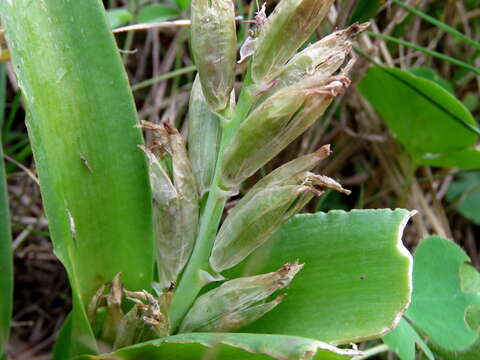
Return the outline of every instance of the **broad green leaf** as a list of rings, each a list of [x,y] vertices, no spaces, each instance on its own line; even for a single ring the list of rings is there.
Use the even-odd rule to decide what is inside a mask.
[[[133,16],[127,9],[121,8],[117,8],[119,9],[111,9],[107,11],[107,17],[111,28],[113,29],[127,24],[132,20]]]
[[[480,171],[474,172],[464,172],[458,175],[458,178],[450,184],[447,194],[447,200],[454,205],[459,212],[467,218],[473,221],[475,224],[480,225]]]
[[[240,333],[185,333],[139,344],[126,348],[121,349],[113,353],[100,356],[83,357],[77,360],[85,360],[116,359],[120,360],[161,359],[190,360],[202,359],[235,360],[266,360],[274,358],[288,360],[314,359],[321,360],[335,360],[348,359],[359,354],[358,350],[342,349],[311,339],[290,336]]]
[[[399,356],[401,360],[416,360],[416,355],[415,346],[418,345],[418,346],[429,360],[434,360],[434,356],[433,354],[424,341],[410,324],[403,317],[396,328],[392,331],[384,336],[383,340],[389,347],[393,351]]]
[[[297,215],[282,228],[274,239],[258,250],[245,265],[246,273],[262,273],[273,270],[288,262],[297,260],[305,266],[297,275],[281,304],[243,331],[304,336],[335,344],[346,343],[380,337],[394,327],[410,302],[412,260],[407,250],[403,247],[401,238],[404,227],[413,213],[402,209],[393,210],[384,209],[380,210],[359,210]]]
[[[362,23],[368,21],[375,16],[378,10],[382,4],[382,0],[360,0],[356,2],[355,6],[352,11],[352,14],[348,23],[352,24],[356,22]]]
[[[433,81],[413,75],[408,72],[394,68],[372,67],[358,85],[362,94],[382,117],[401,143],[414,159],[417,164],[424,164],[440,166],[452,166],[452,160],[458,161],[457,167],[475,167],[471,152],[478,138],[479,131],[476,126],[476,122],[464,105],[451,94]]]
[[[174,19],[179,17],[180,11],[176,8],[163,4],[153,4],[147,6],[140,10],[137,17],[139,23],[158,22]]]
[[[9,335],[12,312],[13,282],[13,265],[11,245],[12,237],[11,239],[10,219],[6,181],[6,173],[3,158],[2,142],[0,137],[0,359],[6,358],[5,353]],[[5,64],[0,64],[0,129],[2,129],[5,105],[6,85],[6,68]]]
[[[415,266],[413,276],[415,290],[412,297],[412,303],[406,314],[407,318],[430,339],[432,350],[441,354],[447,359],[478,359],[480,348],[480,329],[476,327],[479,319],[480,297],[478,282],[479,274],[471,267],[465,268],[465,263],[470,260],[463,250],[453,242],[437,236],[432,236],[423,240],[418,247],[414,256]]]
[[[119,272],[124,272],[122,279],[128,289],[148,289],[152,281],[153,267],[153,247],[151,203],[146,161],[138,146],[142,141],[140,130],[135,128],[137,117],[128,81],[103,9],[99,0],[72,1],[66,0],[31,1],[27,0],[0,0],[0,16],[6,30],[16,72],[28,112],[27,125],[41,185],[42,196],[56,255],[66,267],[73,292],[72,332],[77,348],[72,352],[95,351],[93,335],[85,313],[85,307],[98,287],[103,283],[109,281]]]

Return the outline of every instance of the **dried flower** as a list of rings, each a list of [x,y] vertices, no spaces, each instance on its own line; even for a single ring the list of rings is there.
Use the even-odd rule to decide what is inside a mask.
[[[277,272],[231,280],[197,298],[181,325],[180,332],[231,331],[246,325],[262,316],[281,302],[282,297],[278,297],[270,303],[262,302],[276,291],[287,287],[298,272],[303,266],[296,262],[282,266]]]
[[[255,82],[262,83],[268,83],[275,79],[281,69],[320,24],[327,13],[334,0],[282,0],[276,7],[274,11],[267,19],[260,30],[255,43],[255,51],[253,55],[252,66],[252,77]]]
[[[171,177],[168,170],[159,157],[155,155],[150,149],[143,148],[148,158],[152,191],[154,202],[154,222],[156,233],[159,280],[161,288],[169,288],[172,283],[177,281],[178,276],[188,260],[194,245],[197,231],[198,219],[198,195],[192,168],[188,158],[182,137],[174,127],[170,126],[161,127],[147,122],[142,122],[144,127],[155,130],[159,142],[156,146],[166,152],[172,163]]]
[[[284,67],[278,77],[278,84],[275,88],[276,91],[282,86],[287,86],[300,81],[303,79],[313,76],[327,80],[345,61],[352,48],[352,39],[367,28],[369,24],[354,24],[346,29],[337,31],[325,37],[296,54]]]
[[[243,123],[231,143],[226,150],[222,165],[223,180],[222,185],[228,189],[235,188],[275,156],[309,127],[320,117],[331,102],[335,94],[348,85],[348,79],[334,77],[326,81],[322,78],[311,77],[300,82],[281,89],[256,108]]]

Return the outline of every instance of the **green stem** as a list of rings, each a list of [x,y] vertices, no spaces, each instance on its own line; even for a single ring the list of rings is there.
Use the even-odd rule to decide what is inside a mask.
[[[194,249],[191,257],[185,269],[178,287],[173,297],[170,314],[171,328],[173,333],[174,332],[189,309],[200,291],[207,282],[201,275],[210,271],[209,258],[214,242],[225,204],[229,196],[229,192],[222,188],[221,184],[222,176],[221,167],[224,151],[230,142],[251,108],[253,98],[249,91],[250,79],[249,74],[247,74],[244,87],[240,95],[239,101],[231,118],[229,118],[228,111],[221,114],[224,118],[224,129],[222,136],[219,153],[217,159],[217,165],[205,208],[200,221],[199,231]]]
[[[376,346],[366,350],[365,352],[364,350],[364,355],[358,356],[353,358],[352,360],[363,360],[367,359],[371,357],[387,351],[389,350],[388,346],[384,344],[383,344]]]

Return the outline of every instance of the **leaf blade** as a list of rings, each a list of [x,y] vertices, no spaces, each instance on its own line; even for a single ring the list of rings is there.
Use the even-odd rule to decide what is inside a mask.
[[[342,211],[335,212],[297,215],[280,230],[277,239],[263,248],[264,253],[259,252],[257,256],[266,256],[268,260],[253,257],[244,266],[249,272],[260,273],[291,259],[306,264],[291,286],[283,303],[255,323],[243,330],[248,332],[277,333],[314,338],[334,344],[347,343],[381,336],[394,326],[410,301],[411,283],[410,285],[411,257],[401,243],[402,230],[413,213],[402,209],[393,210],[355,210],[349,213]],[[264,262],[268,263],[263,266],[254,266]],[[355,312],[350,311],[355,305]]]
[[[360,353],[358,351],[336,348],[330,345],[311,339],[297,337],[261,334],[233,333],[185,333],[139,344],[97,357],[88,357],[88,359],[95,360],[114,358],[123,360],[146,359],[176,359],[180,360],[195,359],[200,359],[208,354],[215,359],[229,359],[233,360],[248,359],[256,360],[267,359],[299,360],[312,357],[316,354],[314,359],[331,360],[337,360],[348,359]]]
[[[450,166],[454,160],[461,166],[469,167],[475,164],[475,154],[471,154],[478,137],[479,132],[475,120],[469,111],[456,98],[434,82],[399,69],[375,66],[371,69],[358,85],[360,91],[382,117],[401,143],[418,164],[428,164],[433,162],[438,166]]]
[[[3,150],[1,138],[0,139],[0,287],[1,291],[0,302],[0,359],[6,358],[6,350],[10,329],[10,323],[12,314],[13,302],[13,264],[11,244],[12,240],[11,236],[10,217],[6,178],[6,172],[3,159]],[[5,64],[0,64],[0,129],[2,128],[3,122],[5,101],[6,85],[6,68]]]
[[[406,315],[416,326],[430,338],[433,351],[442,353],[449,358],[469,359],[480,347],[480,332],[470,327],[466,321],[467,310],[472,306],[480,306],[480,292],[472,293],[463,293],[461,285],[462,277],[461,266],[470,260],[460,247],[451,241],[437,236],[430,236],[422,241],[415,252],[414,285],[415,290],[412,297],[412,303]]]
[[[153,243],[150,194],[146,162],[137,145],[142,142],[140,130],[135,128],[137,118],[132,96],[119,54],[102,6],[98,0],[78,2],[49,0],[38,2],[1,0],[0,5],[2,20],[5,25],[16,71],[29,113],[27,124],[41,184],[41,190],[56,254],[66,267],[73,290],[74,309],[72,329],[82,334],[76,338],[80,351],[96,351],[93,336],[84,310],[94,292],[102,283],[109,281],[119,272],[124,272],[123,281],[129,289],[149,288],[153,272]]]
[[[423,340],[409,323],[402,317],[402,319],[394,330],[383,337],[383,342],[398,355],[401,360],[415,360],[415,345],[417,344],[421,348],[425,355],[430,360],[434,360],[434,355]]]

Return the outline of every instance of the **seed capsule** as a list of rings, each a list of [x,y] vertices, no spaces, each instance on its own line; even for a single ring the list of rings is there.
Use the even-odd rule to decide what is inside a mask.
[[[295,262],[281,267],[278,271],[256,276],[240,278],[229,281],[199,297],[194,303],[181,325],[180,332],[231,331],[246,325],[260,317],[280,303],[282,297],[278,297],[270,303],[263,303],[263,301],[275,292],[288,286],[294,277],[303,266]]]
[[[286,62],[292,57],[302,44],[306,42],[316,28],[318,27],[332,5],[333,0],[282,0],[276,7],[274,11],[259,30],[259,34],[256,40],[252,63],[252,77],[255,82],[260,83],[268,83],[275,79]]]
[[[191,0],[191,45],[194,59],[197,66],[203,91],[208,103],[217,112],[226,108],[234,85],[236,58],[236,32],[233,0]]]
[[[214,175],[221,133],[220,118],[210,108],[207,104],[201,87],[198,75],[194,82],[190,99],[188,125],[188,151],[199,192],[200,198],[208,191]]]
[[[169,288],[177,279],[189,258],[193,248],[197,232],[198,218],[198,195],[192,168],[187,155],[183,139],[176,129],[171,126],[160,127],[143,121],[143,127],[155,130],[159,142],[157,146],[166,151],[172,162],[171,175],[162,161],[149,150],[144,148],[148,158],[152,191],[154,202],[154,222],[156,234],[159,281],[161,288]]]

